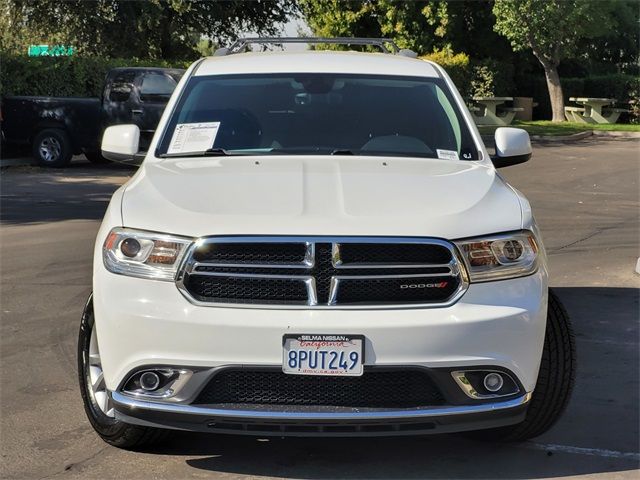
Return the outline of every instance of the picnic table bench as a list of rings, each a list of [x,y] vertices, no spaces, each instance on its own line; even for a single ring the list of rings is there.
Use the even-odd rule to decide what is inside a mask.
[[[616,104],[616,99],[610,98],[574,97],[570,97],[570,101],[580,104],[581,106],[564,106],[565,117],[569,122],[588,123],[611,124],[616,123],[621,113],[628,112],[628,109],[608,107]]]
[[[477,125],[490,125],[507,126],[511,124],[517,112],[525,110],[520,107],[509,107],[499,106],[506,102],[512,102],[514,97],[473,97],[473,101],[480,106],[471,106],[469,109]],[[497,112],[499,107],[500,113]]]

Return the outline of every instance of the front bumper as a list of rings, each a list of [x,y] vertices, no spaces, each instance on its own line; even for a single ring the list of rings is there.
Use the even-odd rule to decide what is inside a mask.
[[[139,279],[108,273],[101,267],[94,276],[94,313],[106,385],[109,390],[115,391],[133,370],[149,365],[165,365],[209,368],[233,365],[282,365],[282,335],[292,333],[365,335],[365,366],[405,365],[432,368],[490,365],[504,368],[514,373],[527,393],[534,389],[541,357],[546,323],[547,288],[546,275],[542,270],[531,276],[504,281],[473,284],[459,301],[450,307],[372,310],[292,310],[203,307],[189,303],[173,283]]]
[[[509,400],[474,405],[433,407],[426,409],[334,409],[330,411],[300,407],[249,409],[246,405],[235,407],[227,405],[223,408],[212,406],[199,406],[143,401],[135,399],[114,391],[112,397],[116,412],[116,418],[124,422],[137,425],[193,431],[257,435],[302,436],[386,436],[457,432],[499,427],[518,423],[524,420],[531,393]]]
[[[94,310],[98,339],[107,388],[111,391],[118,418],[127,423],[186,430],[267,435],[393,435],[449,432],[499,427],[522,421],[537,378],[546,327],[547,281],[544,269],[528,277],[496,282],[473,284],[458,302],[446,308],[364,310],[291,310],[206,307],[190,304],[172,283],[126,277],[99,270],[94,277]],[[123,394],[121,388],[133,371],[152,366],[186,367],[203,370],[248,365],[278,368],[282,361],[282,336],[288,333],[341,334],[362,334],[365,338],[365,367],[423,367],[434,371],[486,367],[507,370],[519,384],[520,392],[516,398],[446,403],[440,406],[400,409],[270,406],[193,404],[195,392],[188,396],[149,401]]]

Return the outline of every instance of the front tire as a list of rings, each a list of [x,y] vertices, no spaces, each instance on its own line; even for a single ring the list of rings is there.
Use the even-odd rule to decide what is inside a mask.
[[[169,432],[165,430],[126,424],[116,419],[108,391],[104,383],[94,321],[92,295],[86,304],[80,327],[78,343],[78,371],[80,390],[86,414],[93,428],[106,443],[124,449],[139,449],[157,443],[165,438]]]
[[[550,290],[549,295],[546,332],[540,368],[536,385],[527,412],[525,420],[521,423],[514,425],[493,429],[471,432],[472,438],[499,441],[523,441],[541,435],[550,429],[562,415],[570,399],[575,380],[576,368],[576,354],[574,334],[568,314],[556,295]]]
[[[70,162],[73,154],[71,141],[68,135],[64,130],[58,129],[46,129],[41,131],[35,136],[32,146],[32,154],[41,166],[59,168],[67,166]]]

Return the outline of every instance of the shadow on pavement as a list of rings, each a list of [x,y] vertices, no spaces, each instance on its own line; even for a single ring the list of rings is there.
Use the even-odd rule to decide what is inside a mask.
[[[638,379],[639,375],[638,334],[638,290],[632,288],[577,287],[554,289],[565,305],[574,322],[578,352],[578,377],[571,403],[558,424],[548,433],[532,441],[519,444],[504,444],[475,441],[460,435],[447,435],[415,437],[359,438],[268,438],[179,433],[167,444],[155,448],[152,453],[163,455],[203,456],[186,460],[186,464],[196,469],[236,475],[271,476],[308,479],[331,478],[519,478],[563,477],[577,475],[632,471],[638,468]],[[582,453],[568,452],[573,447],[584,449]],[[621,458],[616,458],[615,452],[631,453]],[[544,445],[565,446],[571,448],[552,448],[546,449]]]
[[[2,170],[0,181],[0,222],[5,225],[42,223],[66,220],[101,220],[113,192],[135,172],[133,168],[118,164],[96,165],[85,162],[72,162],[68,168],[58,170],[35,167],[13,167]]]

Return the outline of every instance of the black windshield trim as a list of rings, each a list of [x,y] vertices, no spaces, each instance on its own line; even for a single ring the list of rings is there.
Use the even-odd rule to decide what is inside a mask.
[[[311,75],[331,75],[337,77],[351,78],[356,77],[366,80],[385,79],[403,81],[422,81],[437,84],[450,98],[451,104],[460,124],[465,130],[474,148],[475,155],[479,158],[459,159],[465,161],[477,161],[482,159],[482,148],[474,134],[472,127],[462,111],[453,91],[449,87],[446,81],[438,71],[438,77],[433,77],[417,75],[398,75],[382,73],[373,74],[322,72],[301,72],[297,71],[270,73],[256,72],[252,73],[209,75],[195,75],[198,65],[188,79],[173,107],[170,115],[165,125],[155,150],[155,156],[159,158],[166,158],[169,140],[169,130],[176,115],[185,102],[187,95],[199,82],[213,79],[226,80],[254,78],[278,78]],[[436,156],[432,156],[390,152],[379,153],[375,152],[367,152],[373,156],[391,156],[425,158],[439,158]],[[254,152],[249,155],[259,155],[270,154],[270,152],[258,154]],[[356,156],[365,156],[368,154],[356,154]]]

